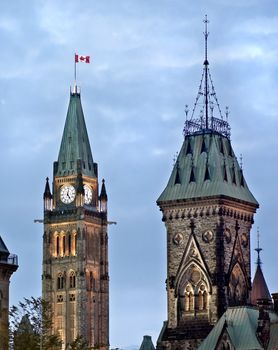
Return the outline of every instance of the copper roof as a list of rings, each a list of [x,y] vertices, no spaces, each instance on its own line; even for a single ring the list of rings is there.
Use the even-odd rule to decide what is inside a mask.
[[[272,299],[267,286],[260,264],[258,264],[257,267],[252,286],[251,297],[251,304],[256,305],[257,305],[258,301],[272,303]]]

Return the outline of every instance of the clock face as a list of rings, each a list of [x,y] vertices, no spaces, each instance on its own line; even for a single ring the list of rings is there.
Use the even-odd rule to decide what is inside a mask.
[[[90,204],[92,200],[93,194],[93,192],[90,186],[86,185],[84,185],[84,192],[85,196],[84,200],[85,204]]]
[[[74,199],[76,194],[75,188],[71,185],[65,185],[61,188],[60,193],[60,198],[63,203],[67,204],[71,203]]]

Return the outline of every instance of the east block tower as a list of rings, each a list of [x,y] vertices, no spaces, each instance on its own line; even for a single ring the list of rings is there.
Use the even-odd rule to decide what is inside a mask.
[[[189,119],[187,109],[184,131],[184,142],[178,155],[168,183],[157,202],[162,213],[167,232],[167,290],[168,320],[165,322],[158,340],[158,349],[177,350],[196,349],[209,332],[228,306],[245,305],[250,302],[251,281],[250,262],[250,231],[258,204],[249,189],[243,175],[243,171],[233,151],[230,139],[230,128],[227,118],[222,115],[211,78],[207,56],[207,37],[209,33],[205,30],[205,58],[202,78],[193,112]]]
[[[58,158],[53,167],[53,187],[51,192],[48,178],[47,178],[44,195],[44,224],[43,247],[43,271],[42,278],[43,298],[49,302],[53,312],[53,331],[59,334],[63,342],[63,349],[79,335],[88,341],[89,345],[99,349],[107,349],[109,345],[109,286],[108,263],[107,210],[107,196],[103,179],[101,188],[99,192],[98,173],[98,168],[93,159],[85,122],[81,102],[80,94],[76,87],[70,95],[69,105]]]

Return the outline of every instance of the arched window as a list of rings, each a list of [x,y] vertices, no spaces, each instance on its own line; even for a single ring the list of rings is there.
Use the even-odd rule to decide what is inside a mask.
[[[245,277],[241,267],[238,263],[233,267],[229,280],[229,305],[232,306],[241,305],[245,305],[247,298],[247,289]]]
[[[188,284],[186,288],[185,295],[185,311],[193,311],[194,309],[194,294],[192,286]]]
[[[77,234],[74,230],[73,237],[73,245],[72,254],[75,255],[77,254]]]
[[[72,247],[71,246],[72,242],[71,238],[71,234],[69,232],[68,239],[68,252],[70,256],[71,254]]]
[[[65,256],[66,252],[66,238],[64,234],[62,238],[63,246],[63,256]]]
[[[206,310],[207,310],[208,306],[208,294],[206,290],[203,292],[203,309]]]
[[[60,238],[57,234],[56,241],[56,256],[59,256],[60,252]]]
[[[64,277],[62,273],[59,273],[57,277],[57,289],[60,290],[64,288]]]
[[[199,288],[198,295],[198,309],[201,310],[206,310],[207,308],[207,293],[206,288],[204,284],[201,284]]]
[[[70,288],[75,288],[76,286],[76,276],[74,271],[71,271],[70,273],[69,280],[69,284]]]
[[[203,310],[203,295],[201,291],[199,291],[198,296],[198,308],[199,310]]]

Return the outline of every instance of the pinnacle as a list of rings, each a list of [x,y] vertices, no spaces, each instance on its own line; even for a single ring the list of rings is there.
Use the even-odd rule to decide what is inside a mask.
[[[83,112],[80,95],[79,93],[70,93],[70,99],[64,130],[59,153],[58,160],[57,170],[55,175],[61,176],[74,175],[78,175],[78,173],[92,177],[96,177],[95,169],[88,135]]]

